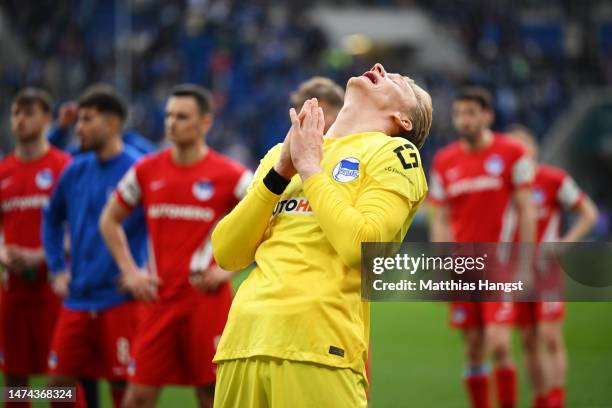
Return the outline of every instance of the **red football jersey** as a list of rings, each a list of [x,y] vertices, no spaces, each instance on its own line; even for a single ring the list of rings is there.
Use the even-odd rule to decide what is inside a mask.
[[[159,153],[147,156],[128,171],[117,188],[116,194],[118,201],[128,208],[133,208],[140,203],[144,206],[151,248],[149,265],[161,280],[159,291],[160,300],[170,299],[188,294],[191,289],[189,278],[190,271],[205,271],[213,263],[212,252],[209,240],[212,229],[216,222],[234,207],[245,193],[252,176],[251,172],[225,156],[210,149],[202,160],[194,165],[182,166],[175,163],[171,156],[171,148]]]
[[[4,241],[5,246],[13,245],[31,249],[42,249],[41,236],[42,210],[48,201],[63,169],[70,162],[70,156],[58,149],[50,147],[48,152],[40,158],[33,161],[26,162],[22,161],[12,154],[3,159],[0,163],[0,203]],[[28,271],[24,277],[17,277],[9,273],[6,283],[7,295],[13,298],[22,298],[26,300],[32,300],[38,295],[42,295],[42,291],[48,291],[47,266],[43,265],[36,271]]]
[[[534,176],[533,162],[527,157],[522,146],[503,136],[495,135],[489,146],[477,151],[468,151],[460,141],[451,144],[440,150],[434,157],[430,185],[430,199],[433,204],[448,206],[450,210],[451,226],[454,242],[511,242],[517,227],[517,218],[511,204],[512,193],[519,188],[531,186]]]
[[[560,238],[561,220],[562,210],[571,210],[577,207],[585,197],[584,193],[580,189],[572,178],[564,170],[554,167],[545,165],[541,165],[537,167],[533,191],[533,197],[537,212],[537,242],[558,242]]]

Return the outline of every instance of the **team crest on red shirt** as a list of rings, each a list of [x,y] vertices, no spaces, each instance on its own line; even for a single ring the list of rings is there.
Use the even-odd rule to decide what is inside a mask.
[[[37,187],[42,190],[46,190],[50,188],[53,184],[53,174],[52,170],[48,168],[44,168],[37,173],[35,177],[35,182]]]
[[[491,175],[495,176],[499,176],[503,172],[505,165],[503,159],[498,154],[493,154],[485,160],[484,165],[485,170]]]
[[[213,196],[214,192],[214,187],[210,181],[204,180],[199,180],[194,183],[192,189],[193,195],[200,201],[204,201],[209,200]]]

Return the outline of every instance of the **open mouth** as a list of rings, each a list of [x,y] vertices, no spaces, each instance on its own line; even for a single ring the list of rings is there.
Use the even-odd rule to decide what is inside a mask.
[[[377,82],[377,77],[372,71],[368,71],[363,74],[363,76],[364,76],[370,80],[373,84],[376,84]]]

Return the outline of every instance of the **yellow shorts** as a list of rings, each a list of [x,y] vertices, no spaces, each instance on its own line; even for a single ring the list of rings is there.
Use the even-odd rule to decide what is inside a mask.
[[[279,359],[264,356],[224,361],[218,364],[214,408],[327,408],[367,408],[366,383],[361,375],[347,368],[335,368],[317,364]]]

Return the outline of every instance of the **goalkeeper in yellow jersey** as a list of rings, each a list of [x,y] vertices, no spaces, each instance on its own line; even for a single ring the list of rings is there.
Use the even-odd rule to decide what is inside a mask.
[[[365,370],[369,333],[369,304],[361,299],[361,242],[401,241],[427,192],[427,186],[418,151],[427,137],[432,121],[431,97],[410,78],[386,71],[377,63],[371,70],[348,81],[344,104],[335,122],[323,136],[324,118],[316,99],[307,100],[299,114],[290,109],[291,127],[283,143],[271,149],[262,160],[246,196],[232,212],[219,222],[212,236],[213,254],[220,267],[230,270],[241,270],[255,261],[256,265],[237,292],[214,361],[218,364],[215,403],[217,408],[304,407],[354,408],[367,406]]]

